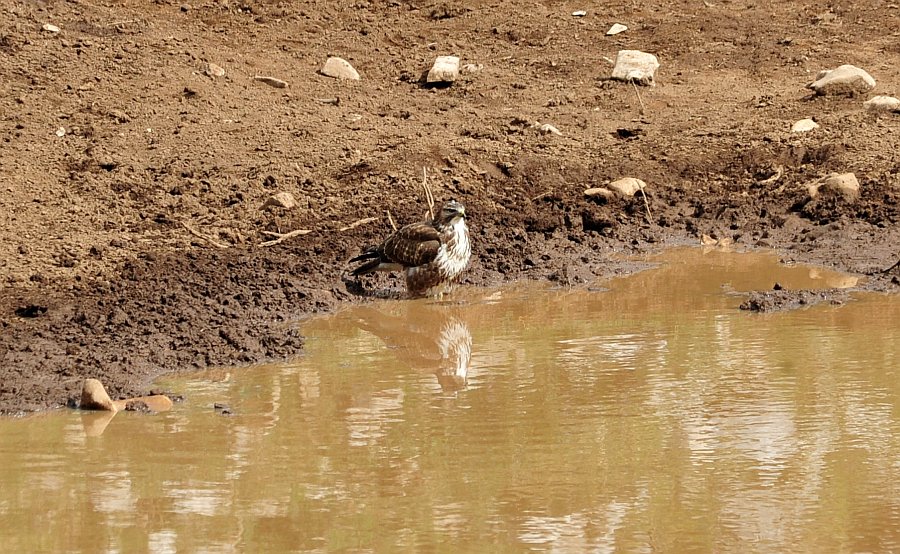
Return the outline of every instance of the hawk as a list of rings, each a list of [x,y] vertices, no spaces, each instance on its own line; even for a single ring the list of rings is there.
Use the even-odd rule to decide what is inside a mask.
[[[435,219],[411,224],[397,230],[378,246],[369,248],[349,262],[365,261],[351,273],[356,276],[376,271],[404,271],[407,289],[412,297],[441,296],[452,288],[468,265],[471,255],[471,245],[464,206],[453,199],[444,205]]]

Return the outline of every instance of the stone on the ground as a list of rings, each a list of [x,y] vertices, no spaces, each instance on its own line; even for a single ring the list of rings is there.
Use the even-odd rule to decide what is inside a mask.
[[[634,196],[639,190],[643,190],[646,186],[645,182],[639,179],[631,177],[627,177],[615,181],[609,184],[608,188],[623,196],[630,197]]]
[[[469,74],[476,73],[482,70],[484,66],[481,64],[469,63],[464,65],[460,68],[460,72],[464,74]]]
[[[276,77],[256,75],[254,76],[254,80],[261,82],[276,88],[287,88],[287,82],[283,80],[275,78]]]
[[[587,15],[587,12],[584,10],[575,10],[577,11],[573,11],[571,15],[575,17],[583,17]]]
[[[821,126],[811,118],[806,118],[797,121],[792,125],[791,132],[797,133],[802,132],[807,132],[816,129]]]
[[[224,68],[216,64],[211,62],[207,63],[204,71],[207,76],[214,77],[224,77],[226,73]]]
[[[607,36],[611,36],[627,31],[628,27],[624,25],[619,23],[614,23],[609,29],[606,33]]]
[[[592,187],[584,190],[584,195],[588,197],[602,197],[608,200],[616,194],[611,190],[604,187]]]
[[[819,73],[815,81],[807,86],[820,95],[848,95],[865,93],[873,89],[876,85],[875,80],[864,70],[852,65],[843,65],[833,70],[825,70]]]
[[[109,396],[102,384],[98,379],[86,379],[84,382],[81,397],[80,408],[86,410],[99,410],[117,412],[118,408]]]
[[[859,196],[860,185],[854,173],[845,173],[841,174],[833,173],[808,186],[808,191],[810,198],[816,198],[822,189],[833,191],[842,195],[845,200],[849,202],[855,201]]]
[[[275,207],[289,209],[296,207],[297,203],[295,198],[290,192],[279,192],[265,201],[263,207]]]
[[[452,83],[458,78],[459,72],[460,58],[455,56],[440,56],[436,58],[432,67],[429,71],[426,78],[426,83]]]
[[[618,52],[611,78],[619,80],[628,81],[643,85],[654,85],[655,73],[660,65],[655,55],[635,50],[622,50]]]
[[[327,59],[320,71],[321,74],[329,77],[347,80],[360,80],[360,76],[356,69],[347,61],[342,58],[332,56]]]
[[[42,29],[45,31],[53,33],[58,33],[62,30],[57,26],[49,23],[46,23],[42,25]]]
[[[546,123],[539,126],[538,128],[542,133],[547,134],[552,134],[562,136],[562,132],[557,128],[551,124]]]
[[[895,112],[900,111],[900,99],[888,96],[876,96],[863,103],[864,106],[867,110],[877,112]]]

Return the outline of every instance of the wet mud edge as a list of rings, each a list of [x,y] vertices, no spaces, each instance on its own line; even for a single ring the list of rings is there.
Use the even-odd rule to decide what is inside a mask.
[[[403,283],[398,279],[379,275],[358,282],[349,280],[346,261],[362,245],[377,239],[380,228],[340,235],[320,233],[271,248],[199,249],[165,254],[144,253],[121,265],[114,278],[88,279],[31,290],[5,289],[0,306],[0,410],[7,415],[62,406],[79,392],[83,378],[100,378],[114,398],[144,395],[152,379],[169,372],[197,370],[213,366],[237,366],[295,357],[303,351],[303,340],[294,323],[305,315],[329,312],[344,303],[365,301],[372,296],[400,295]],[[630,273],[643,265],[613,260],[697,242],[691,232],[701,220],[678,215],[676,198],[653,197],[653,210],[669,225],[650,224],[635,214],[644,208],[637,199],[622,199],[585,207],[583,198],[556,198],[514,220],[515,210],[480,211],[477,199],[470,199],[474,215],[475,258],[463,284],[489,286],[522,279],[544,280],[567,286],[581,286],[602,277]],[[877,273],[878,265],[894,256],[889,243],[870,240],[872,225],[860,220],[822,226],[810,221],[799,221],[788,228],[749,218],[743,226],[771,225],[764,238],[748,244],[743,233],[736,234],[738,246],[779,249],[786,261],[820,264],[837,269],[871,274],[863,285],[870,290],[899,291],[896,271]],[[748,302],[765,311],[807,305],[824,295],[800,291],[756,293]],[[601,211],[610,224],[596,232],[583,224],[585,209]],[[804,237],[818,230],[818,240],[811,245]]]

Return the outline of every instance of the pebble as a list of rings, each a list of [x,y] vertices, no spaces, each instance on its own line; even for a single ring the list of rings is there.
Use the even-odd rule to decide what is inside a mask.
[[[848,95],[864,93],[870,91],[876,86],[876,82],[866,71],[852,65],[842,65],[835,69],[821,71],[814,82],[807,86],[819,95]]]
[[[276,88],[286,88],[288,84],[286,81],[269,76],[265,76],[255,75],[254,80],[262,82]]]
[[[470,74],[479,72],[484,68],[483,64],[468,63],[462,66],[460,70],[462,74]]]
[[[816,129],[820,127],[820,125],[810,118],[806,118],[797,121],[793,124],[791,128],[791,132],[798,133],[803,132],[807,132]]]
[[[42,25],[42,29],[45,31],[53,33],[58,33],[62,30],[59,27],[49,23],[46,23]]]
[[[562,132],[558,128],[548,123],[546,123],[539,126],[538,128],[542,133],[547,134],[554,134],[562,137]]]
[[[438,56],[435,60],[432,67],[427,74],[426,83],[452,83],[458,78],[459,72],[460,58],[456,56]]]
[[[214,77],[224,77],[226,73],[225,69],[218,65],[211,62],[206,64],[204,72],[207,76]]]
[[[592,187],[584,190],[584,195],[588,197],[602,197],[608,199],[612,198],[616,194],[611,190],[604,187]]]
[[[634,196],[637,191],[642,190],[647,186],[645,182],[639,179],[631,177],[627,177],[615,181],[609,184],[608,188],[618,193],[623,196],[630,197]]]
[[[59,127],[55,132],[56,136],[61,137],[65,136],[66,132],[66,129],[63,127]]]
[[[888,96],[876,96],[863,103],[864,107],[869,111],[882,112],[896,112],[900,111],[900,99]]]
[[[618,52],[615,62],[615,66],[612,73],[612,78],[618,80],[634,82],[641,85],[653,85],[656,71],[660,65],[655,55],[635,50],[622,50]]]
[[[323,66],[320,71],[321,74],[329,77],[347,80],[360,80],[360,76],[356,69],[347,61],[339,57],[329,57]]]
[[[573,11],[571,15],[575,17],[583,17],[587,15],[587,12],[584,10],[575,10],[577,11]]]
[[[267,199],[263,206],[264,208],[271,206],[287,209],[291,209],[297,206],[296,198],[289,192],[280,192]]]
[[[612,36],[626,31],[629,28],[623,24],[615,23],[609,29],[606,33],[607,36]]]
[[[822,188],[840,193],[846,201],[853,202],[858,198],[860,186],[858,181],[854,173],[845,173],[843,174],[833,173],[828,175],[816,182],[808,186],[808,191],[810,198],[816,198]]]

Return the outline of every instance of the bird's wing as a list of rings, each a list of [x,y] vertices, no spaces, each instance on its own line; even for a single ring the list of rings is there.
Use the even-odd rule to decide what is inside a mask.
[[[434,260],[438,253],[441,242],[439,233],[432,225],[423,222],[408,225],[398,230],[384,242],[382,249],[383,256],[391,262],[401,264],[405,266],[421,266]]]

